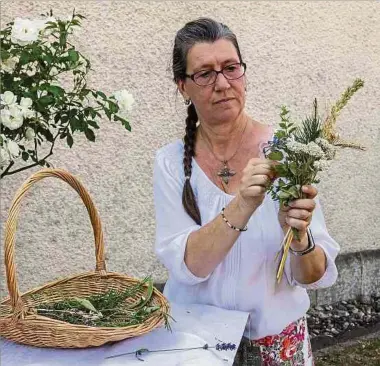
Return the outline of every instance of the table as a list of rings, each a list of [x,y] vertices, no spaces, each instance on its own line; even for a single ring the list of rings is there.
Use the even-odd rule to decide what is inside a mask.
[[[150,350],[174,349],[196,347],[203,347],[206,343],[211,346],[215,346],[219,342],[234,343],[238,348],[248,317],[249,313],[223,309],[207,305],[191,304],[182,305],[171,303],[171,314],[177,322],[171,322],[172,332],[162,328],[156,329],[146,335],[95,348],[79,349],[62,349],[40,348],[17,344],[2,338],[0,342],[1,358],[1,366],[122,366],[126,365],[163,366],[213,366],[232,365],[237,350],[217,351],[213,349],[202,349],[178,351],[143,353],[140,357],[144,360],[144,363],[137,359],[134,352],[145,347]],[[112,358],[105,358],[110,356],[133,351],[133,354]]]

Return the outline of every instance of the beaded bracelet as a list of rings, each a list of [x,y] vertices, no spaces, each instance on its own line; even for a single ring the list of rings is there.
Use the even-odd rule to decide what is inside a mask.
[[[231,224],[227,219],[224,214],[225,209],[224,206],[221,212],[221,215],[223,219],[230,228],[236,231],[240,232],[247,231],[248,228],[247,225],[243,228],[238,228]]]

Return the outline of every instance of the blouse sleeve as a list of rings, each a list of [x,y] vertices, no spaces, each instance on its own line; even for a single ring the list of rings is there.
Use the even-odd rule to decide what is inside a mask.
[[[153,184],[156,219],[156,231],[155,252],[158,258],[167,269],[172,277],[177,281],[187,285],[194,285],[206,281],[210,275],[203,278],[195,276],[188,268],[184,260],[185,251],[189,235],[200,228],[185,211],[182,205],[182,194],[184,178],[164,154],[158,152],[155,159],[153,179]]]
[[[338,275],[337,266],[336,268],[335,260],[340,249],[339,245],[337,243],[328,233],[320,203],[318,197],[316,200],[316,205],[310,225],[310,228],[316,245],[322,248],[326,257],[326,270],[322,277],[314,283],[306,284],[300,283],[294,279],[291,270],[289,258],[286,267],[286,275],[290,283],[307,289],[316,289],[330,287],[336,282]]]

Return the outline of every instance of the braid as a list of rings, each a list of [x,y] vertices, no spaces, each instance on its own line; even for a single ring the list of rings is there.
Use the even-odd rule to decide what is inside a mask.
[[[185,177],[185,181],[183,190],[182,201],[185,210],[194,221],[199,225],[201,225],[201,220],[199,208],[197,204],[193,190],[191,186],[190,179],[192,172],[192,157],[195,156],[196,127],[196,125],[198,118],[194,105],[191,103],[188,107],[188,115],[186,119],[186,133],[184,139],[184,155],[183,162]]]

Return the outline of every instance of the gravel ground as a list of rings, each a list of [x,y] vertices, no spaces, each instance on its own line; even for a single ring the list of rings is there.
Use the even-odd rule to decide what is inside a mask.
[[[330,305],[319,306],[311,307],[307,314],[308,326],[312,341],[314,350],[329,345],[336,344],[341,340],[345,340],[356,336],[365,334],[380,329],[380,297],[372,297],[366,301],[353,300],[349,301],[343,301]]]

